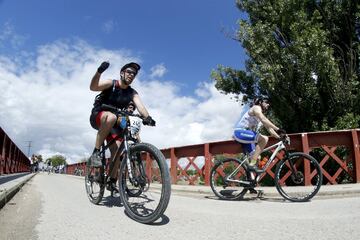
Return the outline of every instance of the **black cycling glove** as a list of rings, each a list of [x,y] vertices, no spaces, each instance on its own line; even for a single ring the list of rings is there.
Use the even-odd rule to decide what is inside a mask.
[[[143,123],[144,125],[155,126],[156,124],[155,120],[153,120],[151,116],[146,117],[144,120],[143,118]]]
[[[280,129],[276,130],[276,133],[279,135],[285,135],[286,133],[287,132],[283,129],[278,128]]]
[[[287,135],[286,136],[286,131],[283,129],[279,129],[275,131],[277,132],[276,133],[279,135],[280,139],[284,140],[285,139]]]
[[[108,63],[110,62],[104,62],[98,67],[97,72],[101,74],[102,73],[108,68],[110,64]]]

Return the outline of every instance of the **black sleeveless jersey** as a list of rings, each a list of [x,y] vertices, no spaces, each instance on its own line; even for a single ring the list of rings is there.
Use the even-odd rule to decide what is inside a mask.
[[[137,91],[129,86],[128,88],[124,89],[120,88],[120,86],[118,80],[113,80],[113,82],[112,87],[109,88],[104,90],[99,94],[95,97],[95,101],[93,106],[92,112],[97,112],[101,111],[101,105],[104,104],[112,105],[112,106],[123,109],[123,108],[127,107],[129,103],[133,100],[134,95],[137,94]]]

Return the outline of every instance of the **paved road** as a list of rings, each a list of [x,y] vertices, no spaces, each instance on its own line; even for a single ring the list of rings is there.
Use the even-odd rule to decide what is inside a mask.
[[[97,206],[90,203],[87,198],[85,192],[83,178],[72,176],[39,173],[28,182],[22,189],[0,212],[0,239],[87,239],[154,239],[158,240],[181,239],[292,239],[360,239],[360,233],[360,200],[359,196],[353,197],[324,199],[316,197],[313,201],[306,203],[292,203],[283,201],[280,197],[270,198],[262,200],[251,198],[241,201],[220,201],[209,195],[181,195],[174,193],[164,217],[154,225],[148,225],[137,223],[126,216],[119,200],[107,195],[102,205]]]
[[[5,175],[0,175],[0,185],[7,182],[12,181],[15,179],[17,179],[24,176],[28,175],[30,173],[15,173],[17,174]]]

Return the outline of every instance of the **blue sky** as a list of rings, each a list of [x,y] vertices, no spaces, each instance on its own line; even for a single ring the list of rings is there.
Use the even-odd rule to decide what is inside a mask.
[[[88,120],[94,98],[97,93],[89,91],[89,83],[99,64],[104,60],[110,60],[111,67],[101,76],[105,78],[118,78],[119,70],[124,63],[137,60],[143,67],[133,84],[152,116],[157,122],[157,128],[142,128],[142,139],[161,148],[231,139],[231,129],[242,108],[230,96],[221,94],[214,88],[214,84],[210,79],[210,73],[218,64],[243,69],[246,56],[239,43],[229,38],[226,33],[233,34],[237,29],[237,20],[245,16],[235,7],[235,1],[220,0],[146,1],[115,1],[55,0],[51,1],[39,0],[0,0],[0,125],[26,154],[26,141],[33,141],[31,152],[41,154],[46,157],[56,154],[64,154],[70,162],[77,162],[92,151],[94,144],[96,131],[91,128]]]
[[[148,70],[157,63],[163,63],[167,70],[167,77],[178,84],[183,93],[192,94],[192,90],[198,82],[210,80],[210,72],[219,64],[243,69],[245,55],[239,43],[229,38],[226,33],[233,34],[237,27],[236,21],[244,15],[236,8],[234,0],[193,0],[171,1],[167,0],[141,1],[122,1],[117,0],[103,1],[67,0],[59,1],[33,0],[29,1],[21,0],[2,0],[0,4],[0,27],[4,28],[5,23],[12,27],[19,37],[17,46],[8,46],[1,48],[1,52],[12,55],[21,50],[32,52],[39,46],[60,39],[80,38],[95,46],[110,49],[130,49],[132,53],[142,59],[143,70]]]

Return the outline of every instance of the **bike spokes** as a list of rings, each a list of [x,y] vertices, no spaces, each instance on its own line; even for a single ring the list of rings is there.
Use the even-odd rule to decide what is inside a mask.
[[[87,165],[86,167],[85,180],[85,186],[88,198],[92,203],[97,204],[101,201],[103,196],[105,187],[103,181],[104,181],[103,176],[104,167],[97,167],[97,168]]]
[[[318,163],[314,158],[309,155],[302,153],[294,153],[289,155],[289,158],[284,160],[280,162],[276,170],[275,184],[280,194],[285,198],[291,201],[299,201],[297,202],[307,201],[313,197],[319,190],[322,183],[322,176],[321,169]]]
[[[226,159],[217,163],[212,169],[210,175],[210,181],[211,187],[216,196],[222,199],[229,200],[241,198],[246,192],[244,185],[245,183],[249,183],[247,180],[246,173],[245,169],[241,166],[239,161],[232,159]]]
[[[124,205],[129,215],[136,220],[145,223],[153,222],[160,217],[167,207],[170,195],[170,179],[168,169],[168,167],[162,154],[151,145],[142,143],[131,148],[130,153],[132,178],[130,177],[128,165],[123,162],[120,173],[120,195]]]

